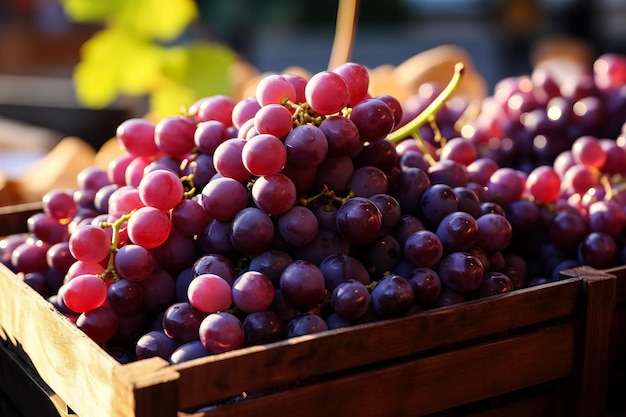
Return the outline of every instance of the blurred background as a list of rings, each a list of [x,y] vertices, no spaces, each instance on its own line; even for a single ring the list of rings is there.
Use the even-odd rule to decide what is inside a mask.
[[[626,53],[626,0],[396,0],[376,1],[360,1],[356,35],[351,59],[372,68],[384,65],[396,66],[418,53],[444,44],[457,45],[470,55],[476,70],[484,78],[489,92],[504,77],[529,73],[533,64],[533,54],[552,42],[557,49],[561,44],[553,40],[565,38],[583,44],[595,57],[606,51]],[[104,26],[104,22],[80,22],[68,17],[62,0],[0,0],[0,169],[0,173],[16,175],[35,158],[41,158],[61,137],[72,136],[82,138],[95,150],[115,134],[115,127],[129,117],[145,115],[151,109],[145,95],[123,95],[95,110],[77,101],[72,76],[77,63],[81,60],[81,47]],[[327,68],[334,37],[338,0],[318,0],[314,2],[299,2],[291,0],[195,0],[197,14],[192,25],[174,42],[191,38],[216,42],[227,46],[259,72],[277,72],[294,65],[312,73]],[[82,0],[66,0],[67,4],[80,4]],[[111,60],[120,59],[113,54]]]

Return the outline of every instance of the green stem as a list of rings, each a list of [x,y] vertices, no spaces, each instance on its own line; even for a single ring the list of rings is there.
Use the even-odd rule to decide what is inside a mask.
[[[457,87],[461,79],[465,69],[463,62],[458,62],[455,66],[454,73],[450,81],[442,91],[430,104],[430,105],[415,118],[407,124],[392,132],[387,137],[387,139],[396,144],[410,136],[420,128],[423,124],[427,123],[430,119],[445,103],[450,97]]]

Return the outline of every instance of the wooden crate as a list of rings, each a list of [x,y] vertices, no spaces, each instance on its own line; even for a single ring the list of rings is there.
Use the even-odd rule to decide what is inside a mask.
[[[407,317],[304,336],[263,346],[255,346],[171,366],[158,357],[121,365],[8,270],[0,266],[0,327],[5,344],[21,354],[27,368],[39,377],[60,414],[68,414],[65,404],[80,417],[161,417],[184,416],[230,417],[242,415],[288,417],[367,415],[372,416],[599,416],[603,415],[607,394],[610,325],[615,309],[616,278],[614,274],[582,268],[573,271],[562,281],[428,311]],[[195,412],[200,406],[233,398],[243,393],[247,397],[203,412]]]

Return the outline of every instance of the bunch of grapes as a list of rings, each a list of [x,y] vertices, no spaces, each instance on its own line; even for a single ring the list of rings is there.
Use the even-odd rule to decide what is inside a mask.
[[[520,288],[552,279],[555,268],[545,269],[542,263],[558,250],[581,253],[575,261],[605,266],[595,248],[600,244],[588,225],[619,232],[610,235],[615,243],[624,226],[593,219],[606,218],[592,215],[591,198],[583,198],[581,179],[564,173],[582,164],[598,181],[584,190],[602,192],[599,170],[615,170],[607,155],[603,163],[586,158],[602,154],[587,141],[571,149],[571,158],[528,173],[481,154],[480,143],[437,128],[437,113],[450,106],[450,96],[463,71],[459,66],[449,85],[441,89],[418,114],[407,119],[406,106],[390,95],[370,96],[368,71],[360,64],[349,62],[331,71],[320,72],[307,79],[291,74],[270,74],[257,84],[256,96],[237,101],[225,96],[206,97],[191,105],[184,114],[167,117],[155,123],[145,119],[129,119],[119,126],[116,137],[124,153],[103,170],[92,166],[79,174],[75,190],[52,190],[43,197],[43,211],[28,219],[29,233],[6,237],[0,245],[2,261],[92,338],[122,362],[158,356],[175,363],[198,357],[351,325],[392,318]],[[570,233],[572,224],[560,219],[561,214],[579,213],[586,228],[576,242],[557,229],[546,237],[547,224],[558,224]],[[581,198],[579,210],[565,210],[578,194]],[[426,139],[426,125],[435,135]],[[545,246],[533,241],[540,234]],[[555,251],[545,252],[549,242]]]

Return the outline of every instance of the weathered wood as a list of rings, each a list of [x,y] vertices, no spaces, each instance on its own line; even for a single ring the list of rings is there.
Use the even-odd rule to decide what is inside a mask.
[[[257,398],[248,399],[213,409],[205,417],[228,417],[236,415],[271,415],[275,417],[306,417],[354,415],[360,409],[359,415],[376,416],[420,416],[448,409],[473,401],[572,375],[574,368],[574,346],[576,335],[576,326],[570,323],[546,328],[513,337],[508,337],[495,341],[457,349],[397,364],[366,369],[350,375],[322,380],[316,383]],[[547,415],[543,409],[541,415]]]

